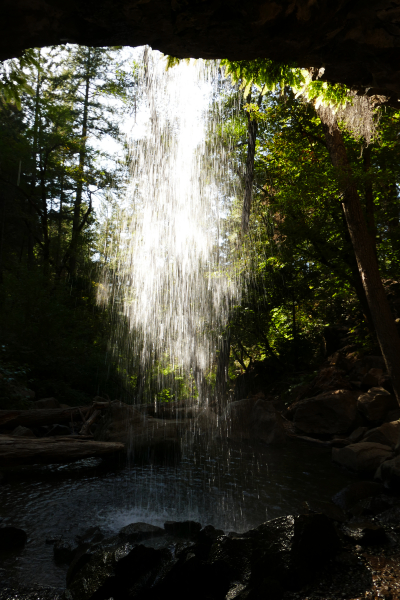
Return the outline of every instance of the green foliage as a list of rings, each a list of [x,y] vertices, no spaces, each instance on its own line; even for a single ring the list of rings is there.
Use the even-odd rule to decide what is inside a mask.
[[[36,51],[33,49],[26,49],[21,57],[3,62],[0,68],[0,100],[5,104],[10,103],[14,103],[19,110],[21,107],[21,98],[23,94],[29,94],[33,95],[34,91],[29,80],[29,70],[33,67],[40,68],[37,60]]]
[[[305,81],[304,73],[293,64],[284,64],[267,59],[262,59],[235,61],[224,59],[220,63],[225,69],[225,74],[230,76],[233,84],[240,83],[240,90],[244,90],[244,96],[248,95],[253,85],[264,95],[269,91],[274,91],[279,84],[281,88],[288,86],[299,88]]]

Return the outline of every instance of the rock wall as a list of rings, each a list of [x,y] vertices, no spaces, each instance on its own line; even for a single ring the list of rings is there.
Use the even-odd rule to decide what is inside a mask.
[[[247,59],[267,57],[283,61],[292,60],[305,67],[325,67],[327,79],[391,94],[400,93],[400,63],[398,59],[400,43],[400,0],[377,0],[369,1],[339,0],[335,2],[323,0],[208,0],[71,0],[6,0],[2,4],[2,17],[0,23],[0,59],[16,56],[25,48],[73,42],[88,45],[138,45],[147,44],[165,53],[180,57]]]

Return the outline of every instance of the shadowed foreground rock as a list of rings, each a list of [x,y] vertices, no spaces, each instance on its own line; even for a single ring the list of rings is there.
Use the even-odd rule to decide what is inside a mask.
[[[309,514],[275,519],[243,534],[220,535],[213,527],[209,526],[198,532],[193,542],[171,543],[167,535],[164,547],[152,548],[142,544],[136,545],[105,539],[86,559],[69,580],[64,600],[108,600],[111,596],[115,600],[159,600],[169,598],[176,600],[223,600],[229,593],[229,598],[254,600],[264,597],[268,589],[268,600],[281,599],[285,590],[297,590],[312,578],[316,570],[325,564],[340,548],[340,542],[332,522],[323,514]],[[196,529],[193,523],[192,532]]]

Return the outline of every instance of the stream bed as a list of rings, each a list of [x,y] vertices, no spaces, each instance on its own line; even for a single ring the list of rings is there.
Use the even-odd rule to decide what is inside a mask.
[[[0,487],[0,516],[2,525],[12,525],[24,529],[28,535],[28,541],[24,548],[11,556],[0,556],[1,575],[21,584],[30,585],[35,583],[57,587],[65,587],[66,565],[57,565],[53,559],[53,546],[50,540],[61,538],[72,540],[91,526],[99,526],[107,535],[115,533],[127,524],[139,521],[161,526],[168,520],[196,520],[204,526],[210,524],[225,531],[243,532],[273,518],[302,510],[304,501],[312,503],[329,502],[333,494],[356,479],[355,475],[341,470],[331,463],[330,450],[290,440],[285,446],[271,447],[263,445],[248,447],[217,444],[203,448],[196,443],[187,448],[178,466],[113,464],[96,459],[83,460],[72,464],[21,468],[5,473],[4,483]]]

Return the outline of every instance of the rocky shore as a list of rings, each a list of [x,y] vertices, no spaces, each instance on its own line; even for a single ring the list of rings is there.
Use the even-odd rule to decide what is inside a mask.
[[[304,506],[304,513],[274,519],[244,533],[226,532],[191,521],[166,522],[163,528],[144,523],[131,523],[109,538],[97,527],[90,528],[74,539],[54,539],[54,561],[68,564],[65,590],[37,586],[30,588],[15,586],[4,577],[0,589],[0,600],[159,600],[163,598],[207,600],[354,600],[383,598],[394,600],[400,599],[400,498],[379,484],[360,480],[348,486],[334,496],[332,504],[326,506],[324,512],[315,512],[312,506]],[[0,529],[0,547],[3,552],[13,537],[4,527]],[[24,543],[23,536],[19,535],[20,544]]]

